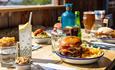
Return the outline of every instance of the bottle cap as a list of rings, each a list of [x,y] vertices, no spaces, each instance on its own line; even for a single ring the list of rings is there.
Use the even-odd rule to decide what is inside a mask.
[[[58,21],[61,21],[61,17],[58,17]]]
[[[68,7],[72,7],[72,4],[70,3],[66,3],[65,6]]]
[[[80,12],[79,11],[75,11],[75,14],[80,15]]]

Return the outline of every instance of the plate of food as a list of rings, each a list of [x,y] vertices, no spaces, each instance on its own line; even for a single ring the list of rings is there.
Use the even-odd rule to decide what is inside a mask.
[[[90,47],[87,45],[82,44],[81,40],[77,37],[75,36],[68,36],[66,37],[65,37],[59,41],[59,45],[58,43],[59,47],[58,50],[55,51],[56,54],[65,62],[75,64],[90,64],[95,62],[99,60],[104,54],[103,50],[99,48]]]
[[[51,39],[51,35],[49,33],[42,29],[38,29],[34,31],[32,35],[33,39],[34,42],[39,43],[45,43],[49,44]]]
[[[96,37],[97,38],[103,42],[110,43],[115,43],[115,30],[112,29],[107,27],[102,27],[98,29],[94,34]]]
[[[16,45],[15,37],[4,37],[0,39],[0,54],[8,54],[6,55],[11,54],[15,54],[16,53],[16,49],[17,43]]]

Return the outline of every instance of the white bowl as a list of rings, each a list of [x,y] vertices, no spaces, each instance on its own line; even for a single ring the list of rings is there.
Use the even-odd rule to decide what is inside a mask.
[[[16,64],[16,70],[31,70],[31,64],[24,65],[20,65]]]
[[[60,57],[61,57],[61,59],[65,62],[73,64],[90,64],[95,62],[99,60],[104,54],[103,52],[100,56],[99,56],[92,58],[77,58],[66,56],[63,55],[58,52],[55,53]]]
[[[102,42],[109,43],[115,43],[115,38],[107,38],[103,37],[105,38],[99,38]]]
[[[33,42],[40,44],[45,44],[43,43],[50,44],[51,44],[51,34],[49,32],[45,31],[47,33],[48,37],[42,38],[40,38],[36,36],[34,36],[33,32],[32,34]]]

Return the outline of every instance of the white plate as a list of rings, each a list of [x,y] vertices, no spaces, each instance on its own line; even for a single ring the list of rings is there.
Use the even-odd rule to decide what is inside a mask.
[[[76,58],[65,56],[63,55],[58,52],[55,53],[60,57],[61,57],[61,59],[65,62],[75,64],[90,64],[95,62],[99,60],[104,54],[103,52],[100,56],[99,56],[92,58]]]
[[[115,38],[113,38],[101,37],[96,36],[95,32],[96,33],[95,31],[92,31],[91,34],[94,38],[95,37],[101,41],[107,43],[115,43]]]

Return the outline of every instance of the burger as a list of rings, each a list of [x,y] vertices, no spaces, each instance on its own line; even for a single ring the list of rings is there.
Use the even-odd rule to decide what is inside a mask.
[[[60,43],[59,50],[60,54],[67,56],[74,57],[80,57],[82,53],[82,47],[80,46],[82,43],[80,39],[81,38],[79,38],[75,36],[68,36],[64,38],[63,38]]]
[[[104,37],[108,37],[115,38],[115,30],[112,29],[108,27],[102,27],[98,29],[95,34],[96,34],[96,36],[100,38]]]

